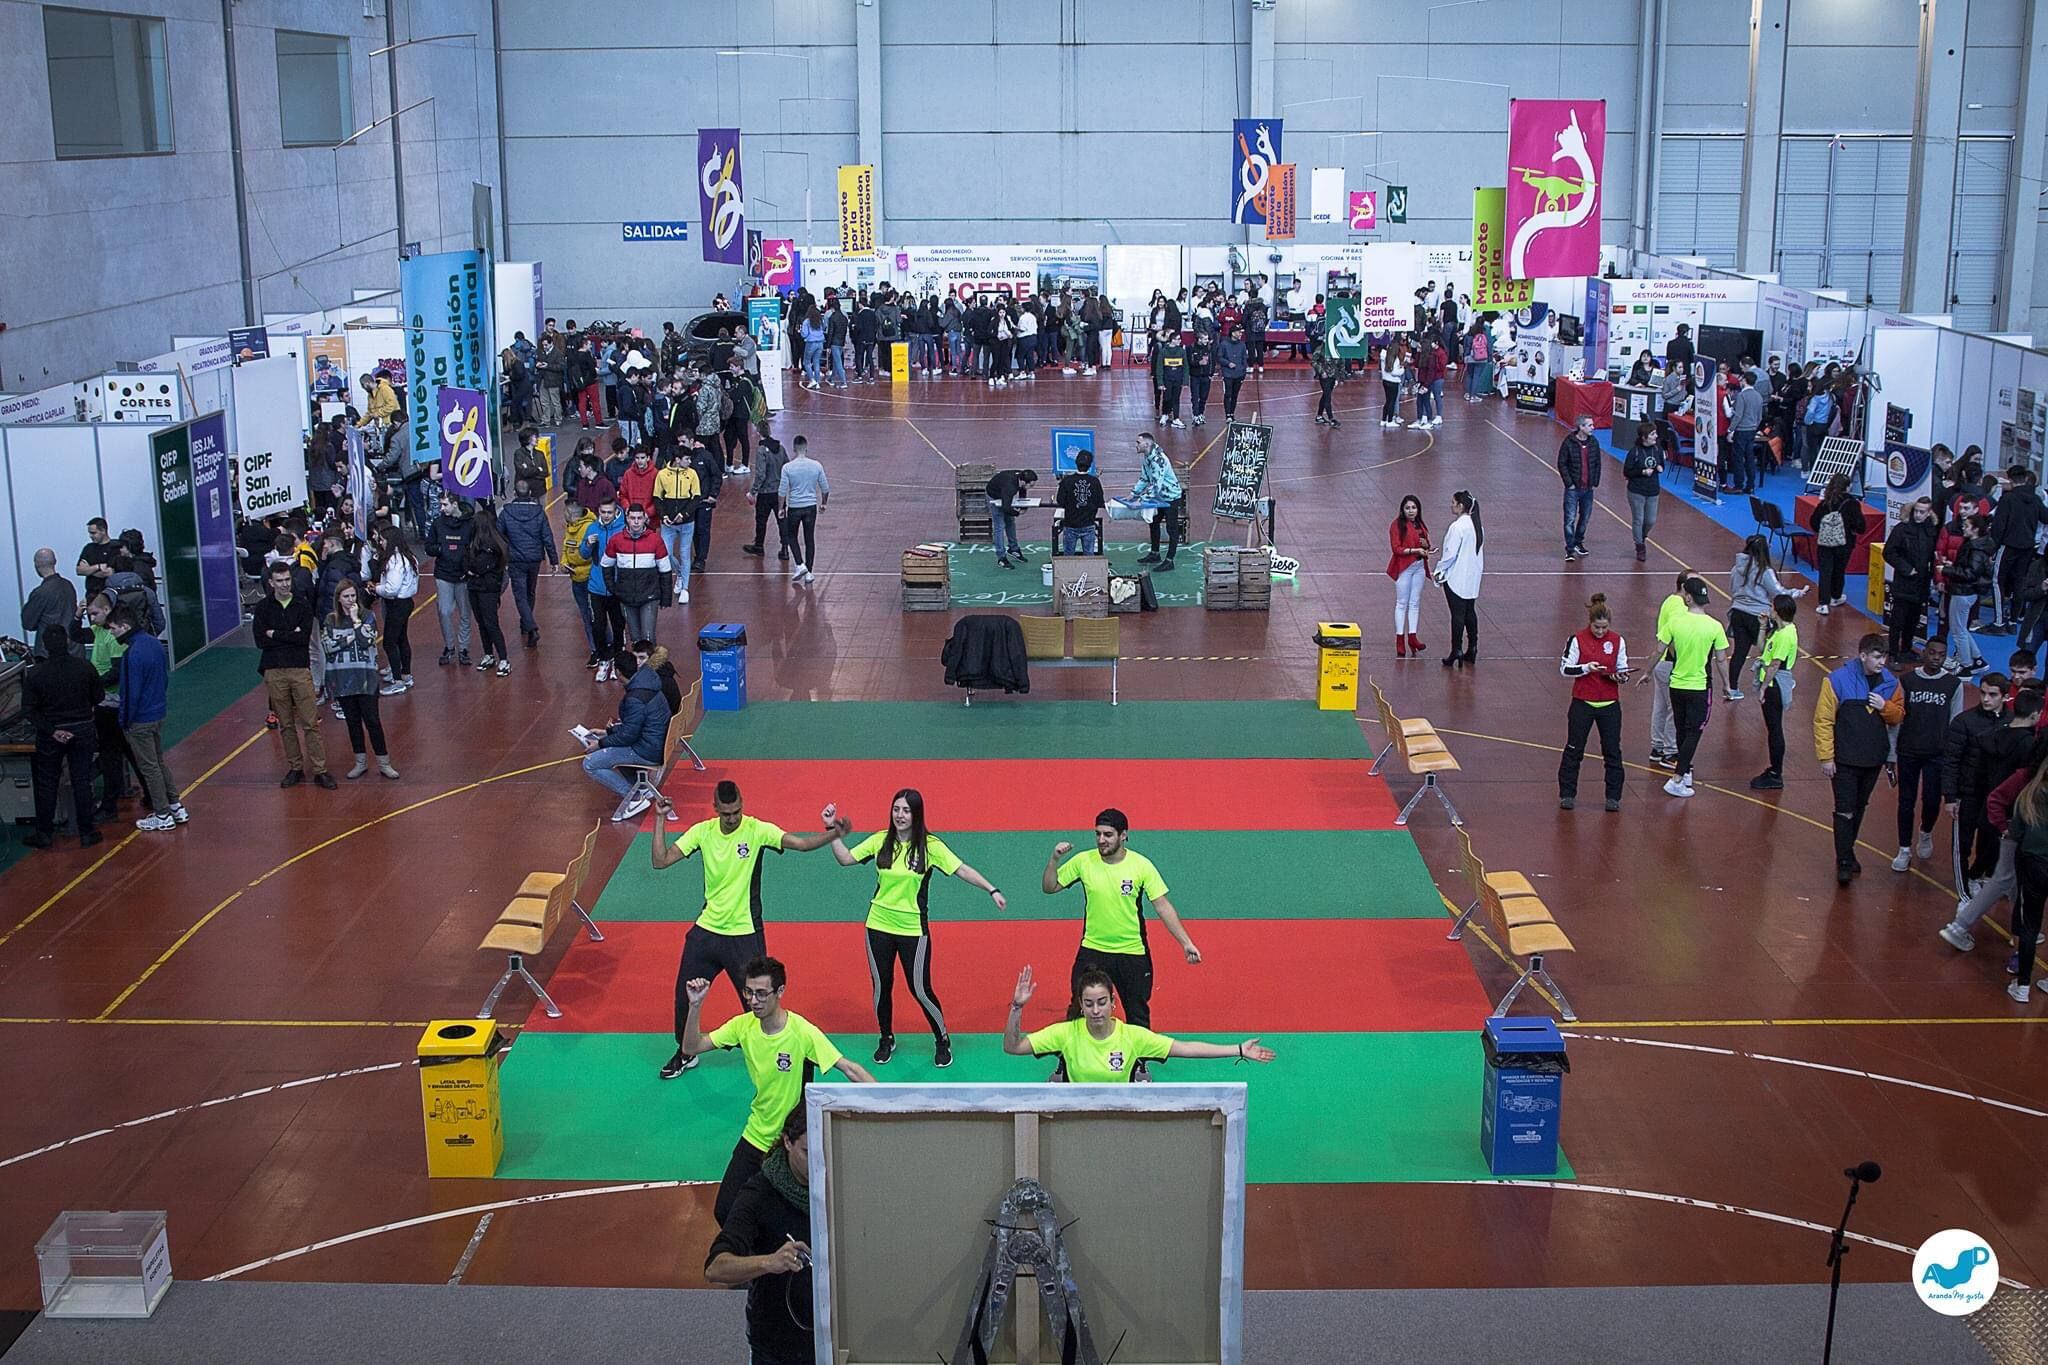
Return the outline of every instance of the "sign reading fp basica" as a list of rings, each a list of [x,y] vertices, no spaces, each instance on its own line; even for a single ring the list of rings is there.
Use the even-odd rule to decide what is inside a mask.
[[[472,499],[490,498],[495,494],[484,393],[464,388],[444,387],[438,392],[437,411],[442,488]]]
[[[490,275],[481,252],[471,250],[414,257],[401,265],[401,291],[407,342],[411,458],[415,464],[439,459],[443,446],[436,425],[439,391],[451,387],[482,395],[492,390],[493,370]],[[485,453],[488,458],[488,420],[481,417],[478,424],[485,437]]]
[[[697,155],[700,220],[703,230],[703,257],[704,261],[740,265],[747,259],[740,154],[740,130],[736,128],[699,129]]]

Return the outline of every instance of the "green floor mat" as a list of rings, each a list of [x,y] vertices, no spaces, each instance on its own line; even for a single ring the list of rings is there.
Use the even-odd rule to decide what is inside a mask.
[[[1272,1065],[1175,1061],[1157,1073],[1170,1081],[1243,1081],[1249,1085],[1248,1180],[1254,1183],[1356,1183],[1485,1179],[1491,1175],[1478,1148],[1482,1055],[1474,1033],[1276,1034],[1262,1039],[1281,1055]],[[674,1048],[671,1038],[658,1034],[525,1034],[505,1061],[502,1083],[506,1141],[501,1178],[576,1181],[719,1180],[743,1124],[752,1091],[737,1053],[715,1053],[680,1079],[663,1083],[655,1073]],[[889,1082],[1026,1082],[1043,1079],[1051,1069],[1045,1060],[1005,1055],[997,1036],[960,1035],[954,1066],[939,1074],[925,1039],[906,1035],[893,1062],[874,1071]],[[874,1040],[844,1036],[834,1039],[865,1063]],[[1560,1178],[1573,1176],[1560,1156]]]
[[[1052,590],[1043,577],[1044,567],[1051,555],[1050,543],[1025,541],[1022,545],[1031,562],[1007,570],[998,566],[992,545],[956,544],[949,547],[951,602],[955,607],[1001,605],[1017,606],[1052,603]],[[1174,570],[1159,572],[1158,567],[1138,564],[1138,557],[1148,552],[1149,543],[1112,541],[1108,548],[1111,571],[1131,576],[1151,568],[1154,588],[1160,607],[1189,607],[1202,605],[1202,543],[1190,542],[1181,545]]]
[[[693,744],[708,760],[921,758],[932,759],[1049,757],[1130,758],[1367,758],[1373,752],[1355,714],[1320,710],[1311,702],[1127,701],[1113,708],[1096,702],[1034,701],[1028,706],[964,707],[957,703],[903,702],[761,703],[737,712],[708,712]]]
[[[203,651],[172,672],[169,688],[168,712],[161,735],[167,749],[184,740],[263,683],[256,667],[261,653],[255,648],[216,646]],[[253,718],[260,723],[262,715]]]
[[[1133,845],[1160,866],[1178,908],[1194,922],[1205,919],[1442,918],[1443,909],[1427,867],[1406,831],[1150,831]],[[1050,849],[1061,840],[1080,842],[1085,832],[966,832],[944,835],[949,848],[1012,896],[1008,914],[997,914],[989,897],[954,878],[934,877],[930,891],[931,916],[939,921],[1066,917],[1078,914],[1078,892],[1057,901],[1039,894],[1039,878]],[[762,880],[768,919],[779,922],[857,922],[864,919],[875,884],[872,867],[841,868],[827,849],[769,859]],[[702,906],[702,872],[695,860],[657,872],[651,862],[652,834],[637,835],[605,885],[592,913],[600,920],[673,921],[694,919]]]

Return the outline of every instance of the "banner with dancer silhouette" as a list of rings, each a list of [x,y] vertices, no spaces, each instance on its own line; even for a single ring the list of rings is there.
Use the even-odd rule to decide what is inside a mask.
[[[1281,161],[1283,120],[1251,118],[1234,120],[1232,135],[1232,167],[1230,188],[1231,220],[1238,224],[1266,224],[1276,191],[1276,173]]]
[[[703,258],[707,262],[742,264],[747,260],[741,161],[741,136],[738,128],[699,129],[697,159]]]
[[[1517,281],[1599,274],[1601,180],[1604,168],[1605,100],[1512,100],[1510,106],[1505,229],[1507,278]]]

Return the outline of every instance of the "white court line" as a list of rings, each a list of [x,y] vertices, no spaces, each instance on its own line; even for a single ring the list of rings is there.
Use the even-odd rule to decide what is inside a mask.
[[[1488,1179],[1479,1181],[1433,1180],[1418,1183],[1446,1185],[1476,1185],[1536,1189],[1551,1191],[1610,1195],[1735,1214],[1810,1231],[1833,1234],[1833,1227],[1804,1219],[1715,1201],[1627,1188],[1590,1184],[1567,1180],[1554,1181],[1511,1179]],[[1917,1254],[1915,1248],[1854,1232],[1844,1232],[1847,1240],[1896,1252],[1910,1258]],[[2028,1289],[2024,1283],[2002,1276],[1999,1282],[2016,1289]]]
[[[1842,1067],[1800,1059],[1701,1045],[1591,1033],[1565,1032],[1562,1036],[1573,1039],[1611,1042],[1631,1045],[1741,1058],[1854,1077],[1971,1101],[2031,1117],[2048,1118],[2048,1111],[1995,1099],[1969,1092],[1855,1068]]]
[[[386,1071],[412,1065],[407,1061],[396,1061],[383,1064],[325,1073],[169,1109],[89,1132],[0,1160],[1,1168],[117,1132],[168,1119],[187,1113],[326,1081]]]
[[[384,1224],[312,1243],[205,1277],[205,1283],[222,1281],[308,1254],[383,1234],[452,1219],[542,1203],[616,1193],[715,1185],[714,1181],[663,1180],[591,1187],[533,1195],[457,1208]]]

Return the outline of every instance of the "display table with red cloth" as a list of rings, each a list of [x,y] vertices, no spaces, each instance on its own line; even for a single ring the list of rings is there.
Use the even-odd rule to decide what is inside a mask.
[[[1554,417],[1568,427],[1573,427],[1581,416],[1593,417],[1596,429],[1608,429],[1612,427],[1613,385],[1605,379],[1575,380],[1562,376],[1555,381]]]
[[[1883,542],[1886,530],[1884,509],[1872,507],[1868,502],[1861,504],[1867,525],[1864,533],[1851,548],[1847,572],[1857,574],[1868,572],[1869,547]],[[1794,520],[1799,527],[1810,528],[1810,518],[1819,504],[1819,495],[1801,494],[1795,497]],[[1814,537],[1796,537],[1793,542],[1793,551],[1796,558],[1806,563],[1817,565],[1816,541]]]

